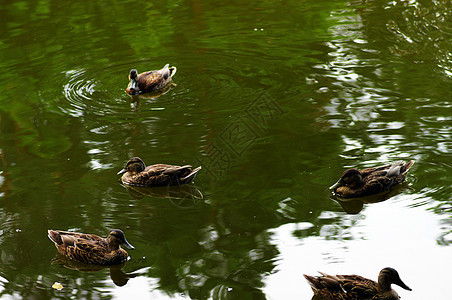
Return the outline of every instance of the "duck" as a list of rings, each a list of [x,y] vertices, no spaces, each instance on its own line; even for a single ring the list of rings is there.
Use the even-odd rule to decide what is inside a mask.
[[[122,230],[118,229],[111,230],[107,238],[103,238],[93,234],[89,234],[50,229],[48,232],[48,237],[55,245],[59,253],[71,259],[88,264],[99,265],[115,265],[123,263],[128,260],[129,257],[127,251],[121,248],[120,244],[127,248],[133,250],[134,248],[127,240]]]
[[[367,196],[380,193],[386,191],[399,184],[405,181],[407,173],[414,163],[414,159],[406,163],[402,161],[399,161],[392,164],[379,167],[369,168],[360,170],[353,168],[344,171],[342,175],[338,181],[329,188],[333,190],[334,194],[342,198],[354,198]]]
[[[140,186],[144,187],[161,186],[179,185],[191,183],[197,174],[201,170],[201,166],[192,170],[190,165],[181,166],[165,164],[157,164],[146,166],[142,159],[138,157],[132,157],[126,164],[124,168],[117,173],[118,175],[122,174],[121,181],[125,184],[133,186]]]
[[[136,69],[132,69],[129,74],[129,83],[126,89],[126,93],[130,95],[137,95],[152,92],[163,88],[171,81],[177,70],[177,68],[173,66],[169,68],[169,64],[166,64],[162,69],[158,70],[150,71],[139,74]]]
[[[320,272],[319,273],[323,276],[311,276],[304,274],[315,295],[325,300],[364,300],[368,299],[377,300],[397,300],[400,298],[396,292],[391,288],[391,284],[396,284],[406,290],[412,291],[400,278],[399,274],[394,268],[386,267],[380,271],[378,278],[378,282],[356,275],[330,275]]]

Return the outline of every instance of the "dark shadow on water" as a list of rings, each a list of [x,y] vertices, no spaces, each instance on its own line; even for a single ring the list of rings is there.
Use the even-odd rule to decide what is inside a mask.
[[[52,259],[51,264],[58,264],[68,269],[75,270],[83,272],[97,272],[107,268],[110,270],[110,276],[115,285],[119,286],[123,286],[127,284],[128,280],[137,276],[138,275],[132,274],[127,274],[121,270],[126,264],[126,262],[118,265],[110,266],[105,266],[88,264],[70,259],[63,255],[57,252],[56,257]]]
[[[141,105],[141,101],[146,100],[152,100],[157,98],[165,94],[170,91],[173,86],[178,86],[174,83],[172,82],[168,83],[165,87],[149,93],[147,93],[136,95],[130,95],[130,99],[129,99],[131,107],[134,109],[139,109],[140,105]]]
[[[363,210],[364,204],[369,204],[381,202],[385,201],[401,193],[408,188],[408,183],[404,182],[404,183],[397,186],[389,191],[377,194],[364,197],[356,198],[342,198],[338,196],[333,194],[330,198],[339,203],[345,212],[349,214],[357,214]]]
[[[260,288],[263,284],[262,283],[262,274],[255,270],[248,268],[243,268],[234,271],[234,272],[225,278],[216,278],[221,281],[221,283],[212,288],[211,294],[213,299],[266,299],[265,295]]]
[[[179,186],[150,187],[145,187],[131,186],[120,183],[127,191],[132,198],[137,199],[141,199],[146,196],[154,198],[160,198],[169,199],[173,204],[179,208],[187,208],[195,206],[199,200],[203,199],[203,195],[199,189],[195,185],[191,184],[187,184]]]

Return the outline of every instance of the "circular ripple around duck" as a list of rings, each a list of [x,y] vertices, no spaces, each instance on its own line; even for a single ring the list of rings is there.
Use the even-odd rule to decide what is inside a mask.
[[[86,101],[93,101],[92,96],[94,93],[96,84],[95,81],[91,80],[85,78],[85,71],[81,70],[73,70],[66,72],[66,76],[70,81],[63,86],[63,93],[65,97],[71,105],[70,109],[71,114],[80,115],[85,107],[86,105]]]
[[[103,115],[116,111],[118,106],[120,106],[124,103],[124,99],[118,97],[119,94],[113,93],[116,91],[103,85],[101,81],[95,79],[97,75],[86,70],[81,69],[66,71],[65,76],[67,82],[63,84],[63,88],[64,102],[59,105],[60,109],[69,114],[76,117],[82,116],[86,114]]]

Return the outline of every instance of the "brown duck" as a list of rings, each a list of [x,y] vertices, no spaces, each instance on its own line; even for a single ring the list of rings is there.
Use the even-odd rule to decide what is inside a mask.
[[[137,95],[145,93],[153,92],[164,87],[169,83],[176,72],[177,68],[173,66],[169,68],[169,64],[166,64],[161,70],[150,71],[139,74],[136,69],[132,69],[129,74],[129,79],[130,81],[125,91],[130,95]]]
[[[148,166],[144,164],[143,160],[138,157],[133,157],[128,161],[123,169],[118,172],[118,175],[123,174],[121,178],[123,183],[134,186],[143,186],[147,187],[156,186],[179,185],[191,183],[201,168],[201,167],[192,170],[190,165],[178,166],[163,164],[156,164]]]
[[[356,275],[330,275],[322,273],[322,276],[314,276],[304,275],[315,295],[325,300],[398,300],[399,298],[398,294],[391,288],[391,284],[395,284],[407,290],[412,291],[400,278],[399,274],[395,269],[387,267],[381,270],[378,277],[378,282]]]
[[[330,187],[338,197],[349,198],[362,197],[383,192],[388,190],[394,186],[401,183],[405,180],[408,171],[415,162],[412,160],[407,163],[401,162],[401,161],[388,165],[360,170],[354,168],[346,170],[335,184]]]
[[[134,249],[134,247],[127,241],[123,232],[119,229],[115,229],[111,230],[107,238],[102,238],[96,235],[56,230],[48,230],[48,237],[54,242],[56,247],[61,254],[75,260],[90,264],[103,265],[111,265],[120,264],[128,260],[128,253],[119,246],[122,245],[130,249]]]

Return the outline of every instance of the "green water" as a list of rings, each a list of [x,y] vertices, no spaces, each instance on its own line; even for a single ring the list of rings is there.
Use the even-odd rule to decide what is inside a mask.
[[[312,292],[302,275],[321,271],[334,274],[359,274],[376,280],[379,271],[387,265],[397,269],[411,292],[394,287],[403,299],[447,299],[451,268],[452,218],[452,4],[448,1],[231,1],[173,1],[169,2],[103,1],[4,1],[0,9],[0,298],[69,299],[311,299]],[[47,237],[47,228],[86,232],[106,236],[111,228],[121,228],[136,249],[128,252],[131,258],[122,269],[81,271],[53,262],[57,251]],[[377,203],[339,203],[330,198],[329,188],[347,167],[363,168],[408,159],[416,160],[405,185],[388,200]],[[190,164],[203,167],[193,185],[184,189],[134,190],[123,188],[116,174],[131,156],[139,156],[147,163]],[[161,68],[167,63],[178,67],[173,86],[162,96],[133,103],[125,91],[129,69],[136,68],[140,72]],[[51,287],[56,281],[64,286],[59,292]]]

